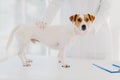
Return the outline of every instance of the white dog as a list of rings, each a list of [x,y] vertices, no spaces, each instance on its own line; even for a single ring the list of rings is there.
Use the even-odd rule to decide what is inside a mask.
[[[66,49],[68,46],[76,36],[76,35],[80,35],[81,30],[82,31],[86,31],[88,26],[89,26],[90,23],[94,21],[95,17],[93,15],[87,14],[86,14],[82,16],[78,14],[77,14],[70,16],[70,21],[76,25],[74,27],[70,26],[64,26],[56,25],[58,26],[44,25],[38,25],[40,24],[34,25],[22,25],[15,28],[12,32],[8,41],[7,48],[9,47],[12,40],[15,35],[17,42],[18,40],[19,46],[19,50],[18,54],[20,58],[21,59],[24,66],[30,66],[30,62],[33,62],[30,59],[26,58],[24,51],[27,46],[29,43],[31,41],[35,43],[37,41],[43,43],[51,48],[57,49],[59,50],[58,59],[59,57],[59,62],[63,63],[62,64],[62,67],[66,67],[64,68],[70,67],[70,65],[67,65],[65,62],[65,53]]]

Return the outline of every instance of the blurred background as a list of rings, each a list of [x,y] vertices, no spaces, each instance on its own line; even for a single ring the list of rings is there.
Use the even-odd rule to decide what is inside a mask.
[[[39,21],[44,14],[45,10],[49,4],[52,0],[0,0],[0,57],[5,54],[6,51],[5,50],[6,43],[10,34],[11,30],[17,25],[26,23],[27,24],[35,23]],[[120,1],[118,0],[110,0],[111,2],[111,9],[110,18],[110,22],[109,26],[110,26],[112,32],[113,42],[111,46],[113,47],[113,52],[109,54],[113,57],[110,58],[113,60],[120,60],[120,4],[119,6]],[[49,49],[49,48],[42,44],[36,43],[38,44],[32,44],[32,42],[27,50],[27,53],[30,54],[35,54],[45,56],[56,56],[57,51]],[[60,11],[59,11],[54,20],[52,23],[53,24],[57,24],[64,23],[65,25],[65,22],[62,22],[66,15],[65,13],[69,13],[68,5],[63,6],[63,7],[66,12],[61,14]],[[10,51],[13,53],[16,53],[17,48],[15,42],[13,42],[13,46],[12,44]],[[95,54],[88,54],[95,57],[97,56],[95,55],[100,56],[98,55],[94,53]],[[68,0],[65,0],[67,1],[66,2],[65,1],[66,5]],[[101,54],[104,55],[104,53]],[[61,19],[62,16],[62,21]],[[81,53],[80,55],[82,55]],[[86,55],[88,55],[87,53]]]

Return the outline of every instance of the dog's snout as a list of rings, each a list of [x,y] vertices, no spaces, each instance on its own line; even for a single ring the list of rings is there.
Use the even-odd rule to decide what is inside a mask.
[[[83,31],[86,30],[86,25],[84,24],[83,23],[82,28]]]

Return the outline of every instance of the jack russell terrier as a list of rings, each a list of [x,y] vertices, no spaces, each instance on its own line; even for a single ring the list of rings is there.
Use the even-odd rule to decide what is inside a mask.
[[[66,68],[71,66],[69,64],[68,66],[65,62],[65,55],[66,49],[72,41],[76,36],[76,35],[80,35],[81,32],[84,31],[82,32],[86,31],[89,26],[89,24],[93,22],[95,19],[95,17],[93,15],[89,14],[82,15],[76,14],[71,16],[69,17],[71,18],[69,18],[72,23],[76,25],[74,27],[68,26],[64,26],[56,25],[58,26],[44,25],[35,24],[33,25],[21,25],[13,29],[13,31],[12,31],[7,44],[7,50],[10,45],[13,39],[13,37],[15,37],[19,44],[19,48],[18,55],[20,58],[22,62],[25,67],[31,66],[31,64],[29,64],[33,61],[29,59],[28,59],[25,54],[24,51],[27,46],[31,40],[34,43],[38,41],[39,42],[43,43],[49,47],[52,48],[57,49],[59,50],[58,59],[59,57],[59,62],[63,63],[61,64],[63,65],[61,66]]]

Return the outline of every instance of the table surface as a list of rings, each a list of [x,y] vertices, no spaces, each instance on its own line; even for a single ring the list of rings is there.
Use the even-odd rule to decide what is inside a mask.
[[[3,62],[0,62],[0,80],[120,80],[120,73],[109,73],[94,66],[91,64],[96,64],[102,66],[103,66],[108,69],[113,70],[118,70],[118,68],[112,66],[113,63],[116,64],[120,65],[120,62],[116,61],[112,61],[96,60],[84,60],[72,58],[67,58],[67,64],[68,62],[71,66],[71,67],[66,69],[61,67],[57,60],[57,57],[41,56],[35,55],[37,56],[30,56],[33,60],[32,66],[30,67],[23,67],[18,57],[16,56],[7,60]]]

